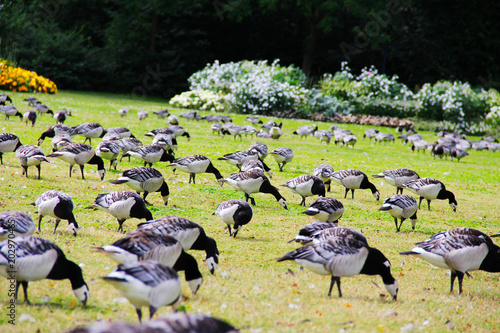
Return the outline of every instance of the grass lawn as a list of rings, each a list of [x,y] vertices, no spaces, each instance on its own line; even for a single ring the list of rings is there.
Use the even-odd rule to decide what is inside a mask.
[[[312,137],[302,140],[297,136],[291,139],[291,133],[306,121],[282,120],[285,134],[279,141],[243,137],[242,141],[212,134],[209,122],[179,120],[191,135],[189,143],[184,136],[179,138],[177,157],[200,153],[210,158],[225,177],[237,171],[236,167],[216,159],[226,153],[247,149],[254,140],[266,143],[270,150],[284,146],[295,150],[295,159],[280,172],[271,155],[265,161],[275,171],[271,182],[276,186],[302,174],[311,173],[316,164],[329,163],[337,170],[352,168],[365,172],[381,192],[381,201],[377,203],[369,190],[356,190],[354,199],[343,199],[344,189],[333,182],[330,196],[341,200],[346,209],[339,225],[362,230],[371,246],[380,249],[391,262],[393,275],[400,282],[397,302],[390,301],[380,277],[360,275],[342,279],[343,298],[339,300],[335,288],[331,298],[326,297],[331,277],[317,275],[291,262],[277,263],[275,259],[299,246],[286,242],[295,236],[299,228],[314,220],[301,213],[300,197],[281,187],[280,192],[287,199],[289,210],[285,211],[271,195],[255,194],[256,204],[253,220],[240,231],[236,239],[230,238],[223,222],[213,213],[220,202],[230,199],[243,199],[244,195],[227,185],[221,188],[211,173],[196,176],[197,185],[188,184],[188,174],[166,168],[165,162],[154,165],[166,177],[171,193],[168,206],[163,206],[159,193],[151,193],[147,198],[154,206],[150,208],[154,217],[173,215],[187,218],[202,225],[207,233],[217,241],[220,254],[219,266],[214,275],[210,274],[204,262],[205,253],[190,251],[197,259],[205,282],[194,297],[183,280],[184,305],[187,312],[208,314],[225,320],[246,332],[397,332],[401,330],[443,332],[454,329],[461,331],[488,332],[500,330],[500,298],[499,275],[472,271],[473,278],[464,278],[464,295],[449,294],[449,272],[432,266],[417,258],[400,256],[398,252],[410,250],[415,242],[425,240],[435,233],[461,226],[475,228],[489,234],[500,232],[500,154],[487,151],[473,151],[459,163],[432,158],[428,152],[416,154],[400,142],[377,144],[361,138],[368,126],[340,125],[351,130],[359,139],[354,149],[322,144]],[[76,203],[75,216],[82,229],[75,238],[66,229],[66,221],[62,221],[56,234],[52,235],[54,221],[46,216],[42,222],[42,233],[34,235],[55,241],[71,260],[81,265],[91,293],[87,307],[83,307],[73,294],[68,280],[60,281],[45,280],[30,283],[29,293],[33,306],[18,304],[16,326],[10,326],[5,310],[0,311],[0,332],[63,332],[72,327],[89,324],[97,320],[138,322],[135,310],[116,290],[99,278],[111,272],[116,266],[111,260],[90,249],[95,246],[110,244],[123,236],[116,232],[118,224],[115,218],[101,211],[86,210],[99,193],[129,189],[126,185],[110,185],[123,171],[143,164],[137,160],[123,161],[116,170],[108,171],[102,183],[93,165],[85,166],[86,180],[82,181],[79,172],[68,178],[68,165],[57,159],[42,165],[42,180],[35,179],[36,167],[30,167],[30,178],[21,177],[22,170],[14,154],[4,154],[4,165],[0,167],[0,210],[20,210],[28,212],[37,221],[36,207],[31,205],[41,193],[53,188],[68,193]],[[35,96],[55,111],[66,108],[74,113],[65,124],[73,126],[86,122],[98,122],[105,127],[127,126],[145,145],[152,141],[143,134],[152,129],[166,127],[165,121],[154,116],[151,112],[166,108],[166,101],[151,99],[133,99],[119,95],[71,92],[61,92],[57,95]],[[425,200],[418,214],[416,230],[412,232],[409,221],[404,222],[401,233],[396,233],[393,220],[387,213],[378,211],[383,199],[396,193],[395,188],[370,176],[383,170],[406,167],[418,172],[421,177],[432,177],[440,180],[457,196],[458,208],[455,214],[446,201],[434,200],[429,212]],[[34,128],[27,126],[17,118],[0,119],[0,131],[16,134],[24,144],[36,144],[39,135],[56,122],[48,114],[39,118]],[[30,108],[22,100],[32,94],[11,93],[15,106],[23,113]],[[3,310],[9,302],[7,281],[3,278],[0,282],[0,302]],[[124,231],[134,230],[139,220],[131,219],[124,223]],[[137,116],[137,110],[150,110],[150,117],[140,122]],[[235,124],[249,124],[243,115],[231,115]],[[118,108],[130,108],[127,118],[119,118]],[[46,154],[50,153],[51,145],[49,138],[41,145]],[[421,133],[428,142],[437,140],[433,133]],[[156,313],[160,316],[170,312],[171,308],[163,307]],[[319,129],[328,129],[331,124],[318,122]],[[24,313],[35,320],[19,321]],[[83,136],[74,136],[73,142],[83,142]],[[379,128],[385,132],[397,133],[391,128]],[[179,116],[184,110],[171,110]],[[310,204],[315,198],[307,198],[306,205]],[[100,140],[92,140],[94,148]]]

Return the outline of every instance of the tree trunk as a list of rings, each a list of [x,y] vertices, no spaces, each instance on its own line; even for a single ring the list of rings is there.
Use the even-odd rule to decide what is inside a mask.
[[[150,36],[150,43],[149,47],[150,51],[154,52],[156,48],[156,36],[158,25],[158,15],[157,10],[155,5],[153,8],[151,25]]]
[[[317,25],[321,20],[323,16],[319,8],[315,7],[314,4],[311,4],[311,16],[309,24],[309,33],[302,65],[302,70],[305,74],[305,75],[309,77],[311,71],[314,58],[315,54],[316,46],[318,41],[319,35],[319,30]]]

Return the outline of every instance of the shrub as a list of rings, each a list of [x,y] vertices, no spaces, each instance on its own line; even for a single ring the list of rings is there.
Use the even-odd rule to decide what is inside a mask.
[[[15,92],[37,92],[53,94],[57,93],[57,85],[52,81],[39,75],[35,72],[28,71],[18,67],[13,67],[3,63],[0,63],[0,89],[5,90],[9,90]]]
[[[353,106],[349,102],[330,95],[324,94],[321,90],[315,89],[311,89],[307,95],[307,104],[305,108],[305,112],[310,113],[318,113],[323,114],[327,118],[333,118],[336,114],[346,115],[351,114],[354,110]]]
[[[208,90],[195,90],[191,91],[187,91],[177,95],[170,99],[169,103],[174,107],[192,109],[196,109],[208,111],[223,111],[225,107],[225,98],[223,94],[219,92],[215,92]]]

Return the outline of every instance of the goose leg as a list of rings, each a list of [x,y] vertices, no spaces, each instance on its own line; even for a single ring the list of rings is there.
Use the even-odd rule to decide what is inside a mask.
[[[41,178],[41,165],[40,164],[36,166],[38,170],[38,180],[42,179]]]
[[[397,218],[394,218],[394,220],[396,228],[396,232],[399,232],[398,223],[397,222]]]
[[[31,305],[31,304],[28,298],[28,290],[27,292],[28,286],[28,281],[21,281],[22,286],[25,297],[24,303]],[[16,297],[17,299],[17,296]]]
[[[22,166],[23,170],[22,175],[26,175],[27,178],[28,176],[28,171],[27,173],[28,167],[23,165]]]
[[[119,227],[117,231],[119,232],[123,232],[123,224],[125,220],[126,219],[118,219]]]
[[[305,207],[305,202],[306,198],[303,196],[302,195],[302,200],[299,205],[301,205]]]
[[[406,219],[402,218],[401,219],[399,226],[397,230],[399,232],[403,222],[404,222],[404,220]]]
[[[147,201],[146,198],[149,193],[150,192],[145,191],[143,195],[143,198],[146,204],[150,206],[152,206],[152,204]]]
[[[352,197],[353,201],[354,199],[354,193],[355,189],[351,189]]]
[[[330,192],[331,181],[328,181],[324,183],[326,187],[327,192]]]
[[[152,319],[154,315],[157,310],[154,306],[150,305],[149,307],[150,315],[150,319]]]
[[[331,281],[328,294],[326,295],[329,297],[331,297],[331,292],[335,283],[336,280],[335,279],[333,275],[331,278]]]
[[[228,226],[229,235],[231,238],[232,234],[231,227],[228,223],[227,227]]]
[[[427,199],[428,207],[429,212],[430,210],[430,206],[431,200]]]
[[[142,324],[142,312],[140,308],[136,308],[136,312],[138,316],[140,324],[141,322]]]
[[[4,153],[0,152],[0,164],[3,165],[3,154]]]
[[[84,165],[80,165],[81,172],[82,178],[82,180],[86,179],[84,177]],[[71,171],[70,172],[71,174]]]
[[[38,232],[41,233],[41,221],[43,216],[41,214],[39,215],[38,228]]]
[[[191,182],[191,178],[193,182],[194,185],[195,183],[195,173],[190,173],[189,182],[190,184]]]
[[[55,234],[57,228],[61,220],[60,219],[56,219],[55,222],[55,227],[53,231],[53,234]]]
[[[451,277],[450,281],[451,279],[450,288],[450,293],[454,292],[453,291],[454,283],[456,276],[457,278],[456,272],[455,274],[452,270],[451,272]]]
[[[348,187],[347,189],[346,187],[344,199],[346,199],[347,195],[349,191]]]
[[[456,272],[457,278],[458,276],[459,288],[459,294],[462,294],[463,292],[462,286],[464,275],[464,273],[460,272]]]
[[[420,196],[418,209],[420,209],[421,203],[423,201],[424,197]]]
[[[341,287],[341,282],[340,277],[335,277],[337,282],[337,286],[339,294],[339,298],[343,297],[342,296]]]

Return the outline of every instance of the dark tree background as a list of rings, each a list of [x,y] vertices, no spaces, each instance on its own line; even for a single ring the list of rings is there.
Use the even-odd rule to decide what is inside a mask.
[[[467,81],[476,86],[500,88],[500,3],[495,1],[427,0],[337,0],[331,1],[311,0],[38,0],[0,1],[0,57],[15,61],[19,66],[32,70],[55,81],[60,89],[110,91],[143,95],[157,95],[167,98],[188,88],[187,77],[215,60],[222,62],[265,59],[269,60],[280,59],[280,64],[301,66],[313,85],[323,73],[335,73],[343,60],[356,72],[365,66],[375,65],[381,72],[398,75],[412,89],[428,82],[433,83],[442,79]]]

